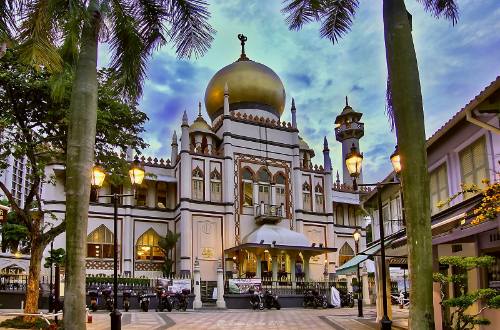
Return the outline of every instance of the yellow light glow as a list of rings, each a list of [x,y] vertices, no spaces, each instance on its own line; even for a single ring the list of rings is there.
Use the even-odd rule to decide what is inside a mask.
[[[361,236],[361,234],[357,229],[353,234],[354,239],[357,243],[358,242]]]
[[[101,166],[97,165],[95,165],[92,170],[91,181],[91,185],[98,188],[102,187],[106,174]]]
[[[346,166],[351,177],[357,177],[360,175],[363,158],[363,155],[357,151],[357,149],[353,143],[351,150],[351,152],[346,155],[346,159],[345,160]]]
[[[402,169],[401,162],[401,158],[399,152],[398,146],[396,146],[395,150],[391,156],[390,155],[390,159],[394,170],[398,175],[400,173]]]
[[[132,164],[132,165],[129,171],[129,174],[132,185],[141,185],[145,176],[145,172],[143,168],[140,164],[138,160],[135,160]]]

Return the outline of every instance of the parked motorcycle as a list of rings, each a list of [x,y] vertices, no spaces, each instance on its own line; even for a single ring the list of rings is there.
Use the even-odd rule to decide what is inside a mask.
[[[130,299],[132,294],[132,290],[128,289],[123,291],[123,307],[126,312],[128,312],[130,308]]]
[[[148,312],[150,299],[148,294],[144,292],[140,292],[138,295],[139,304],[142,311],[147,312]]]
[[[184,288],[181,292],[177,292],[173,297],[172,303],[172,307],[179,311],[179,310],[186,311],[188,304],[188,300],[189,290],[185,289]]]
[[[280,310],[281,306],[278,300],[278,296],[270,291],[268,290],[266,290],[263,296],[264,304],[265,308],[270,309],[274,307],[278,310]]]
[[[107,287],[101,291],[105,302],[105,307],[109,312],[113,311],[114,305],[114,301],[111,287]]]
[[[341,303],[341,307],[350,307],[350,308],[354,307],[354,298],[352,292],[348,292],[345,294],[340,294]]]
[[[98,310],[98,297],[99,293],[98,290],[89,290],[88,295],[89,293],[90,299],[90,306],[89,306],[92,311],[95,312]]]
[[[260,309],[258,310],[262,310],[264,309],[263,294],[260,292],[254,292],[256,291],[252,288],[251,287],[248,291],[249,294],[251,294],[250,299],[250,304],[253,310]]]
[[[321,294],[316,290],[307,290],[304,296],[304,301],[303,306],[306,307],[311,307],[315,308],[320,307],[326,308],[328,307],[328,303],[326,295],[322,294]]]
[[[172,303],[171,303],[169,295],[164,287],[160,286],[159,285],[156,289],[157,296],[158,302],[158,306],[157,311],[163,312],[165,308],[166,309],[170,312],[172,311]]]

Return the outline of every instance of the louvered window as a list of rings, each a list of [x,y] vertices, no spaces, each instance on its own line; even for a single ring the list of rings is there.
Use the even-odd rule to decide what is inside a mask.
[[[476,141],[461,151],[460,154],[461,178],[463,183],[467,185],[474,184],[481,188],[484,186],[481,181],[484,179],[488,178],[488,169],[485,148],[485,142],[484,138],[481,138]],[[470,198],[475,193],[465,193],[464,199]]]
[[[437,213],[445,207],[438,208],[438,203],[447,199],[449,195],[448,191],[447,168],[445,163],[430,173],[430,194],[431,214]]]

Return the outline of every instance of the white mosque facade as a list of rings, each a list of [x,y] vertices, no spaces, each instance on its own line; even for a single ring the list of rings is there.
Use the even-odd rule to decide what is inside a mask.
[[[279,77],[268,67],[248,59],[243,52],[241,58],[217,72],[207,86],[204,106],[211,123],[204,119],[200,103],[198,117],[192,120],[184,113],[178,137],[174,131],[171,144],[171,158],[167,160],[145,157],[139,158],[149,175],[137,191],[136,198],[124,197],[118,208],[118,233],[113,232],[113,205],[105,197],[91,203],[88,216],[88,234],[86,266],[88,274],[113,274],[113,236],[117,234],[120,247],[119,273],[128,276],[160,277],[163,257],[157,241],[170,230],[181,235],[173,252],[175,274],[191,274],[197,258],[200,263],[202,280],[215,280],[219,259],[227,274],[240,277],[285,276],[304,276],[312,280],[320,280],[335,275],[335,269],[353,256],[355,248],[353,233],[358,227],[362,229],[361,250],[365,245],[365,231],[357,194],[350,189],[351,181],[344,167],[342,181],[332,166],[326,136],[321,165],[313,165],[315,153],[299,135],[295,105],[292,100],[290,124],[281,120],[285,103],[285,90]],[[360,114],[347,105],[335,121],[335,138],[342,143],[343,158],[364,134]],[[63,165],[53,164],[46,168],[47,175],[55,176],[56,184],[43,186],[44,206],[62,219],[65,211],[64,170]],[[113,187],[105,183],[98,194],[129,191],[127,187]],[[65,247],[65,233],[55,239],[54,247]]]

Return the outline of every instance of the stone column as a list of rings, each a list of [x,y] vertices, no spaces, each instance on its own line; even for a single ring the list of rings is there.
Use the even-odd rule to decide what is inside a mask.
[[[304,279],[305,281],[309,281],[310,270],[309,269],[309,256],[304,256],[303,261],[303,265]]]
[[[292,288],[295,288],[296,286],[296,256],[290,256],[290,270],[291,276]]]
[[[278,259],[277,261],[278,257],[275,255],[273,256],[272,257],[272,279],[273,281],[277,281],[278,279]]]
[[[253,184],[253,201],[254,205],[259,204],[260,204],[261,201],[258,200],[259,193],[258,192],[258,185],[255,181]]]
[[[383,316],[383,299],[381,277],[381,257],[375,257],[375,266],[376,290],[377,294],[376,295],[377,319],[376,322],[379,323]],[[387,263],[385,263],[387,278],[386,290],[387,296],[387,312],[388,316],[392,321],[392,309],[390,293],[391,289],[389,268]]]
[[[261,274],[262,273],[261,268],[261,256],[260,254],[256,256],[256,263],[257,261],[256,270],[256,278],[260,278],[262,277]]]
[[[224,298],[224,273],[221,260],[219,258],[217,269],[217,300],[216,302],[217,308],[226,308],[226,306]]]
[[[195,297],[193,303],[193,308],[196,309],[202,308],[201,293],[201,282],[200,267],[198,258],[195,259],[194,268],[194,291]]]
[[[369,288],[369,280],[367,271],[365,266],[363,266],[363,270],[361,275],[362,277],[362,288],[363,304],[366,305],[370,305],[371,303]]]
[[[346,276],[347,278],[347,291],[349,292],[353,292],[352,280],[354,276],[352,275],[348,275]]]

